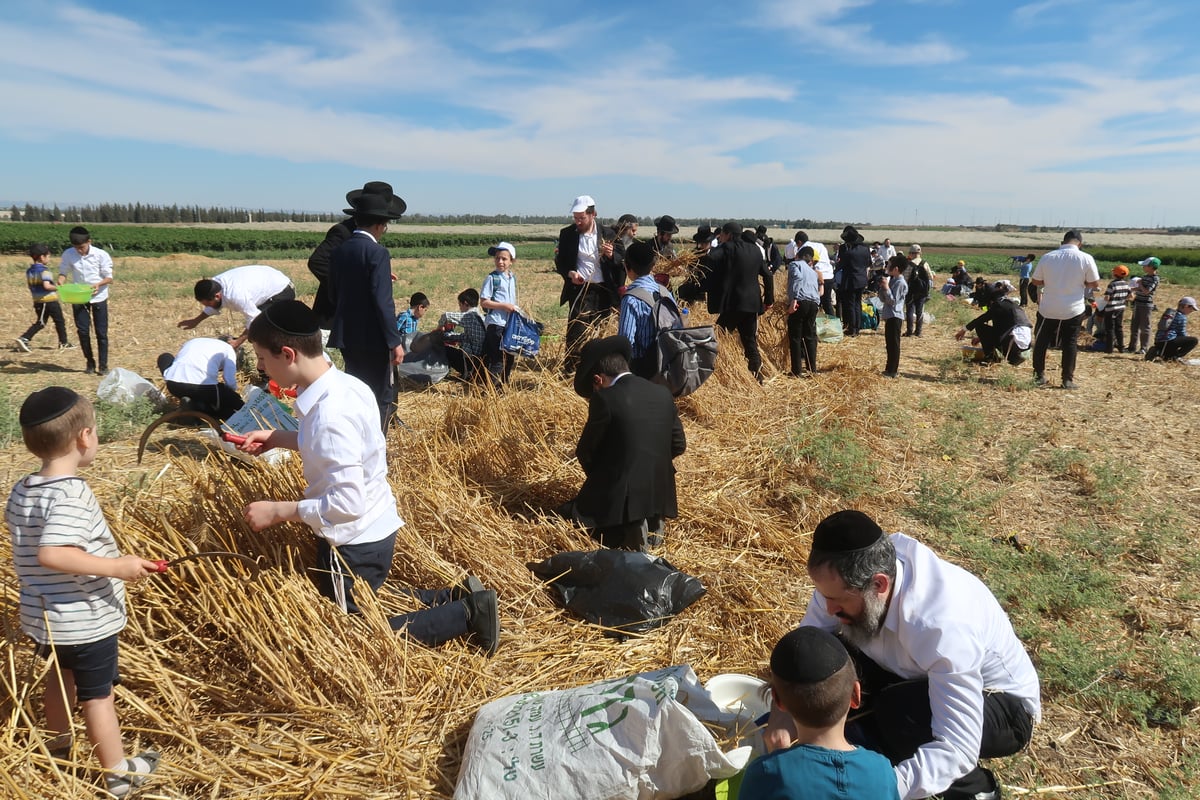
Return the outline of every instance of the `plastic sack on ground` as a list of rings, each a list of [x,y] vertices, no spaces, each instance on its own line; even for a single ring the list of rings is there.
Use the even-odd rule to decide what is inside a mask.
[[[700,719],[713,719],[721,714],[688,666],[682,665],[571,689],[513,695],[488,703],[479,710],[469,735],[454,795],[455,800],[522,800],[578,798],[593,800],[642,800],[675,798],[700,789],[712,778],[728,778],[744,766],[749,748],[726,755]]]
[[[818,316],[816,322],[818,341],[824,343],[836,343],[842,341],[843,337],[843,329],[841,320],[837,317],[833,316]]]
[[[163,401],[163,396],[149,381],[134,372],[119,367],[113,369],[100,381],[97,391],[98,398],[111,403],[120,404],[129,404],[142,397],[146,397],[156,404]]]
[[[541,562],[527,565],[539,579],[548,582],[565,608],[588,621],[609,628],[608,635],[619,636],[629,633],[642,633],[659,627],[701,597],[706,591],[698,579],[679,571],[664,559],[639,552],[609,549],[559,553]]]

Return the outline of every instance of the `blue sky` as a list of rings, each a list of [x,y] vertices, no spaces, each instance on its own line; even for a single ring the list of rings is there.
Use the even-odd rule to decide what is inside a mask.
[[[344,192],[373,178],[390,181],[415,213],[563,214],[576,194],[593,194],[602,215],[840,219],[897,225],[1014,223],[1097,227],[1200,225],[1200,51],[1194,46],[1197,12],[1190,1],[1040,0],[1022,5],[971,0],[750,0],[736,4],[623,1],[582,5],[542,2],[260,2],[124,0],[87,4],[42,0],[4,3],[0,40],[0,203],[150,202],[328,211],[341,209]]]

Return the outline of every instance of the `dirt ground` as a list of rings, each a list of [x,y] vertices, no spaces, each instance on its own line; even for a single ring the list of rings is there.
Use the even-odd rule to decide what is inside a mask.
[[[464,568],[501,585],[506,640],[491,663],[463,648],[390,654],[410,701],[395,707],[395,741],[379,745],[351,728],[379,710],[347,689],[322,710],[317,699],[290,715],[241,706],[268,701],[241,686],[242,674],[218,674],[186,635],[163,636],[153,588],[131,591],[132,603],[150,607],[128,634],[161,649],[133,664],[131,688],[147,707],[162,706],[165,720],[123,695],[135,736],[165,743],[164,797],[251,797],[270,781],[280,796],[342,797],[332,785],[316,790],[316,760],[355,776],[355,797],[449,797],[472,715],[482,702],[515,691],[572,685],[687,660],[704,680],[719,672],[760,672],[777,637],[798,621],[810,588],[803,570],[807,534],[825,513],[852,506],[872,513],[887,530],[905,530],[971,567],[969,553],[915,510],[928,483],[998,492],[995,502],[962,510],[995,536],[1037,549],[1058,547],[1070,526],[1087,519],[1126,533],[1137,530],[1145,506],[1161,509],[1191,533],[1199,524],[1197,452],[1200,366],[1147,363],[1132,355],[1080,352],[1076,392],[1057,389],[1058,353],[1049,354],[1050,388],[1032,389],[1030,367],[975,367],[961,361],[955,307],[935,297],[923,338],[904,338],[899,380],[883,379],[884,345],[881,331],[819,348],[820,373],[810,382],[787,378],[782,316],[763,317],[767,380],[761,388],[746,376],[736,340],[723,337],[720,376],[681,406],[690,449],[678,462],[681,512],[665,553],[671,562],[703,579],[710,592],[697,606],[647,641],[617,644],[559,616],[523,566],[558,549],[586,547],[586,538],[540,514],[580,479],[570,456],[585,410],[553,369],[554,339],[549,339],[550,365],[522,364],[509,391],[491,403],[464,399],[452,383],[400,397],[400,414],[411,429],[388,437],[393,479],[413,549],[427,554],[396,570],[409,582]],[[1044,696],[1044,719],[1028,752],[992,763],[1011,794],[1072,798],[1147,798],[1160,796],[1197,736],[1197,709],[1185,710],[1179,727],[1148,727],[1080,696],[1084,686]],[[180,431],[151,444],[144,465],[134,464],[132,439],[105,444],[89,475],[102,504],[135,544],[155,514],[175,528],[192,512],[177,499],[224,468]],[[156,380],[155,359],[191,335],[173,324],[197,311],[185,279],[154,300],[127,290],[122,277],[155,268],[153,259],[119,259],[111,298],[112,364]],[[1200,601],[1165,564],[1157,570],[1121,566],[1116,589],[1182,653],[1195,655],[1200,628]],[[0,386],[14,409],[31,390],[56,382],[93,395],[100,378],[84,375],[80,351],[55,351],[52,332],[42,332],[28,355],[0,343]],[[869,490],[847,501],[832,486],[834,477],[789,450],[796,429],[817,430],[842,424],[869,453]],[[1086,487],[1087,475],[1054,470],[1056,454],[1075,452],[1122,465],[1137,486],[1129,503],[1117,507]],[[23,259],[6,258],[0,297],[7,343],[29,324],[28,293],[18,278]],[[546,300],[559,290],[548,263],[518,262],[526,293]],[[256,762],[267,738],[307,737],[291,757],[277,754],[258,779],[237,765]],[[0,452],[0,484],[7,486],[36,466],[17,438]],[[451,269],[481,278],[480,263],[399,262],[395,270],[414,282]],[[0,759],[13,770],[32,763],[13,722],[0,741]],[[186,257],[173,264],[209,276],[230,264]],[[1031,453],[1018,471],[1004,471],[1005,448],[1019,442]],[[205,491],[228,505],[256,489],[240,485]],[[1200,287],[1165,286],[1158,294],[1161,308]],[[311,283],[301,261],[278,262],[302,287]],[[1135,654],[1141,642],[1131,629],[1111,632]],[[236,332],[236,322],[224,319],[194,333]],[[212,614],[219,603],[201,592],[192,600]],[[346,670],[359,654],[333,650]],[[434,297],[434,310],[452,307],[453,296]],[[320,733],[339,712],[337,736]],[[5,558],[0,579],[11,587],[13,576]],[[16,611],[5,607],[10,632]],[[697,308],[692,325],[707,319]]]

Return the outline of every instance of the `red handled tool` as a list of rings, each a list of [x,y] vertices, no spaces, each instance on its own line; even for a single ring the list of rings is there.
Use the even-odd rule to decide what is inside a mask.
[[[223,440],[236,445],[240,445],[245,443],[247,437],[242,435],[223,431],[221,435]]]

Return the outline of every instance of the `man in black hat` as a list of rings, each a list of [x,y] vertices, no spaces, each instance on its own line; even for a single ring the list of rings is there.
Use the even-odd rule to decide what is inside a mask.
[[[380,187],[375,191],[363,192],[354,197],[345,213],[352,214],[355,222],[355,232],[331,253],[328,286],[334,312],[328,345],[341,349],[345,364],[345,371],[363,381],[376,397],[380,411],[381,425],[385,430],[395,408],[391,366],[402,362],[404,354],[401,335],[395,324],[396,314],[392,290],[390,253],[379,242],[391,220],[400,218],[406,209],[405,201]]]
[[[837,251],[836,269],[841,273],[838,289],[837,303],[840,310],[844,334],[856,337],[860,331],[862,315],[862,294],[867,285],[872,261],[871,252],[865,242],[865,238],[852,226],[846,226],[841,235],[842,242]]]
[[[742,225],[732,221],[725,224],[718,235],[719,246],[712,249],[700,262],[705,272],[703,288],[708,292],[708,313],[718,315],[717,324],[728,331],[737,331],[744,350],[749,369],[761,383],[762,362],[757,341],[758,317],[774,303],[774,279],[768,268],[759,246],[755,241],[744,239]]]
[[[325,238],[308,258],[308,270],[318,279],[318,289],[312,306],[321,321],[322,328],[327,329],[331,326],[335,309],[329,295],[328,282],[330,258],[334,250],[354,233],[355,227],[354,217],[350,216],[330,228]],[[400,214],[405,210],[403,200],[395,198],[390,184],[379,181],[366,182],[361,189],[353,189],[346,194],[346,202],[352,205],[358,197],[364,194],[380,194],[393,196]]]
[[[674,458],[686,451],[686,438],[674,401],[668,389],[629,373],[630,343],[620,335],[591,341],[583,347],[574,380],[575,392],[589,401],[588,418],[577,445],[576,454],[586,478],[575,499],[558,510],[585,527],[606,547],[643,551],[656,534],[661,536],[664,518],[677,517]]]
[[[864,700],[857,722],[847,727],[847,739],[884,754],[893,762],[901,797],[907,800],[937,795],[947,800],[998,800],[1001,791],[991,771],[978,766],[978,759],[1012,755],[1027,746],[1041,709],[1038,675],[1005,612],[987,587],[975,576],[939,558],[933,551],[902,533],[886,535],[871,518],[859,511],[839,511],[824,519],[814,531],[807,569],[815,589],[801,624],[837,633],[847,645],[858,668]],[[766,738],[770,749],[791,744],[787,720],[773,711]]]
[[[650,243],[656,255],[669,261],[676,257],[676,252],[671,238],[680,231],[674,218],[669,215],[664,215],[655,220],[656,233]]]

